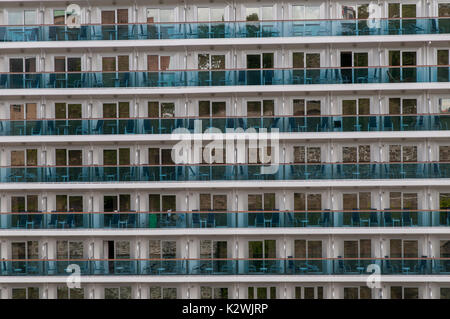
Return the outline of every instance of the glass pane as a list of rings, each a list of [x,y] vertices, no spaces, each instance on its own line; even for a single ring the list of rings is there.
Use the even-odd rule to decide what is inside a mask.
[[[175,115],[175,107],[174,103],[161,103],[161,116],[164,117],[174,117]]]
[[[403,243],[404,250],[403,255],[404,258],[417,258],[418,256],[418,241],[416,240],[404,240]]]
[[[119,151],[119,165],[130,165],[130,149],[128,148],[120,148]]]
[[[400,51],[389,51],[389,65],[392,66],[400,66]]]
[[[397,209],[397,210],[402,208],[401,192],[390,192],[390,209]]]
[[[322,241],[308,241],[308,258],[322,258]]]
[[[405,66],[415,66],[416,64],[416,52],[403,52],[402,55],[403,62],[402,65]]]
[[[402,253],[401,246],[402,240],[398,239],[391,239],[390,242],[390,257],[395,258],[400,258],[402,257]]]
[[[211,8],[211,21],[215,21],[216,22],[220,21],[224,21],[224,11],[226,11],[222,8]]]
[[[415,99],[404,99],[403,102],[402,114],[417,114],[417,100]]]
[[[322,210],[321,201],[321,194],[308,194],[307,197],[307,210]]]
[[[129,259],[130,257],[130,242],[128,241],[116,241],[115,244],[116,252],[115,250],[116,255],[115,258],[118,259]]]
[[[198,54],[198,69],[210,69],[210,61],[209,54]]]
[[[437,53],[437,64],[440,65],[449,65],[449,50],[438,50]]]
[[[358,208],[358,204],[357,202],[358,198],[357,194],[353,193],[351,194],[343,194],[343,206],[344,210],[349,210],[356,209]]]
[[[54,66],[55,72],[65,72],[66,70],[65,61],[66,63],[65,57],[55,57],[54,60]]]
[[[388,17],[391,18],[399,18],[400,16],[400,3],[389,3],[388,6]]]
[[[297,99],[293,100],[293,115],[296,116],[304,116],[305,114],[305,100],[301,99]]]
[[[225,69],[225,55],[212,55],[211,58],[211,69]]]
[[[177,299],[177,288],[163,288],[163,299]]]
[[[161,210],[160,199],[160,195],[156,194],[150,194],[149,197],[149,211],[154,212],[160,212]]]
[[[402,299],[402,287],[394,286],[396,287],[391,287],[390,292],[390,298],[393,299]]]
[[[369,239],[364,239],[360,240],[360,253],[359,257],[362,258],[368,258],[372,257],[371,250],[371,240]]]
[[[159,240],[149,240],[149,258],[152,259],[157,259],[161,258],[161,241]]]
[[[176,241],[163,241],[162,244],[162,258],[165,259],[171,259],[176,258]]]
[[[304,8],[305,9],[303,5],[293,5],[292,8],[292,18],[300,20],[305,18],[304,12]]]
[[[161,161],[163,165],[173,165],[174,163],[172,159],[171,150],[172,149],[161,149]]]
[[[350,287],[344,287],[344,299],[358,299],[358,288],[354,287],[348,288]]]
[[[450,99],[439,99],[439,109],[441,113],[449,113],[450,111]]]
[[[250,117],[257,117],[261,116],[261,102],[259,101],[248,101],[247,104],[247,116]]]
[[[306,209],[306,205],[305,194],[303,193],[294,193],[294,210],[297,211],[305,211]]]
[[[81,119],[82,117],[82,105],[80,104],[69,104],[68,107],[68,118],[71,119]]]
[[[404,146],[403,149],[403,161],[406,162],[417,162],[417,146]]]
[[[37,149],[27,149],[26,153],[27,159],[27,166],[36,166],[37,164]]]
[[[23,65],[23,59],[21,58],[10,58],[9,63],[10,61],[10,72],[24,72]]]
[[[14,196],[12,197],[11,198],[11,211],[14,212],[25,212],[25,197],[18,197]]]
[[[212,289],[211,287],[207,287],[201,286],[200,289],[200,299],[212,299],[212,293],[213,295]]]
[[[159,62],[159,56],[157,55],[148,55],[147,58],[147,70],[150,71],[158,71],[159,69],[159,65],[158,60]]]
[[[438,16],[441,17],[450,17],[450,3],[442,3],[438,4]]]
[[[129,102],[119,102],[119,118],[130,118],[130,107]]]
[[[148,102],[148,117],[153,118],[158,118],[159,116],[159,102]]]
[[[103,104],[103,117],[106,118],[117,118],[117,105],[114,103],[109,103],[107,104]]]
[[[63,166],[67,165],[67,150],[65,149],[56,149],[55,151],[56,165],[59,166],[59,165]]]
[[[11,165],[14,166],[24,166],[25,164],[25,152],[23,151],[11,151]]]
[[[419,292],[418,288],[410,288],[405,287],[404,290],[404,299],[418,299],[419,297]]]
[[[176,211],[176,196],[174,195],[163,195],[162,198],[162,210],[165,211]]]
[[[64,25],[65,23],[65,10],[54,10],[54,16],[53,23],[56,25]]]
[[[150,287],[150,299],[162,299],[161,288],[162,287]]]
[[[308,147],[307,150],[307,162],[310,163],[320,163],[321,161],[321,151],[320,147]]]
[[[55,103],[55,118],[58,119],[66,119],[66,103]]]
[[[356,115],[356,100],[343,100],[342,103],[343,114],[346,115]]]
[[[104,24],[114,24],[115,22],[115,11],[101,11],[101,23]]]
[[[274,68],[274,54],[272,53],[263,53],[263,68]]]
[[[149,151],[149,164],[158,164],[160,163],[159,156],[159,149],[157,148],[149,148],[148,153]]]
[[[389,145],[389,162],[401,162],[401,145]]]
[[[273,116],[274,114],[274,100],[264,100],[263,103],[263,116]]]
[[[102,71],[107,71],[105,72],[112,71],[116,71],[116,58],[114,57],[103,57],[102,60]]]
[[[439,161],[442,162],[449,162],[450,160],[450,146],[440,146],[439,149]]]
[[[358,114],[362,115],[366,115],[370,114],[370,99],[359,99],[358,102]]]
[[[24,118],[24,106],[19,104],[12,104],[14,105],[10,105],[10,119],[13,120],[23,120]]]
[[[200,22],[204,22],[209,21],[209,8],[198,8],[197,11],[197,20]]]
[[[307,115],[320,115],[321,113],[321,103],[322,102],[318,101],[310,100],[312,101],[307,101]]]
[[[305,18],[308,19],[320,19],[320,7],[318,6],[306,6],[305,9]]]
[[[215,117],[222,117],[226,116],[226,103],[224,102],[212,102],[212,116]]]
[[[67,66],[67,71],[72,72],[77,72],[81,71],[81,58],[67,58],[67,62],[68,68]]]
[[[167,70],[173,69],[173,66],[171,64],[171,57],[169,56],[161,56],[160,59],[160,70],[164,71]]]
[[[305,147],[303,146],[295,146],[294,149],[294,163],[304,163],[305,161]]]
[[[416,16],[416,5],[414,4],[402,4],[402,17],[405,18],[415,18]]]
[[[172,9],[160,9],[160,22],[174,22],[174,10]]]
[[[67,200],[67,195],[56,195],[56,210],[59,212],[66,212],[68,211]]]
[[[273,193],[265,193],[264,196],[264,210],[269,211],[273,211],[275,208],[275,194]]]
[[[249,21],[258,21],[259,19],[259,8],[246,8],[246,20]]]
[[[117,165],[117,150],[104,150],[103,153],[103,164],[106,165]]]
[[[22,17],[22,12],[20,11],[9,11],[8,14],[8,24],[11,25],[21,25],[23,24]]]
[[[355,19],[356,17],[356,6],[343,5],[342,8],[342,18],[345,19]]]
[[[118,71],[129,71],[129,56],[118,56]]]
[[[26,58],[25,61],[25,72],[36,72],[36,59],[34,58]]]
[[[363,5],[358,5],[357,11],[358,9],[358,14],[357,18],[360,19],[368,19],[369,17],[369,5],[367,4],[361,4]]]
[[[158,9],[148,9],[146,10],[147,18],[147,22],[149,23],[158,22]]]
[[[128,194],[120,194],[119,197],[119,211],[124,212],[129,212],[131,209],[131,196]]]
[[[257,69],[261,68],[261,56],[258,54],[248,54],[247,57],[247,68],[250,69]],[[22,72],[21,70],[20,72]]]
[[[295,240],[294,243],[294,258],[305,258],[307,257],[306,248],[306,240]]]
[[[343,158],[343,162],[349,163],[347,162],[353,163],[357,162],[357,148],[355,147],[343,147],[342,150]]]
[[[210,112],[210,101],[199,101],[199,116],[202,117],[209,117],[211,115]]]
[[[206,211],[211,209],[211,195],[209,194],[200,194],[200,210],[203,211],[207,210]]]
[[[27,298],[26,293],[26,288],[13,288],[12,291],[12,299],[25,299]]]
[[[262,20],[273,20],[273,11],[274,13],[273,7],[269,6],[264,6],[266,7],[262,7]]]
[[[358,148],[359,158],[359,162],[370,162],[370,145],[360,145]]]
[[[227,195],[213,195],[213,209],[216,211],[226,211],[227,209]]]
[[[248,197],[248,210],[250,211],[261,210],[263,209],[262,204],[262,195],[260,194],[253,194],[255,195],[249,194]]]

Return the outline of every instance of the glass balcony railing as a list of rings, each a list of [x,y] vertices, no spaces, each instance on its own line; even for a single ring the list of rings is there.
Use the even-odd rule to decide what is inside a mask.
[[[126,212],[0,212],[0,229],[156,229],[179,228],[273,228],[294,227],[299,228],[310,227],[348,227],[352,228],[369,227],[446,227],[450,226],[450,208],[439,210],[393,210],[389,209],[381,210],[372,209],[364,210],[345,210],[333,211],[329,210],[317,211],[257,211],[238,212],[228,211],[206,211],[140,212],[131,211]]]
[[[407,115],[369,115],[349,116],[345,115],[303,116],[241,117],[206,118],[135,118],[125,119],[121,118],[109,119],[53,119],[31,120],[0,120],[0,136],[60,135],[124,134],[145,134],[202,133],[211,128],[217,129],[224,133],[241,129],[245,130],[254,128],[257,132],[261,129],[265,129],[269,132],[274,131],[290,133],[297,132],[354,132],[409,131],[450,130],[450,114],[409,114]]]
[[[341,258],[294,258],[278,259],[274,258],[232,259],[83,259],[61,260],[28,260],[24,259],[2,260],[0,270],[1,276],[68,276],[73,272],[73,268],[69,268],[70,265],[78,265],[80,269],[80,275],[178,275],[309,275],[370,275],[373,270],[368,269],[368,265],[378,265],[381,275],[422,275],[426,274],[441,275],[450,275],[450,258],[428,258],[422,255],[422,258]]]
[[[124,71],[112,72],[92,71],[70,72],[34,73],[0,73],[0,89],[61,88],[110,88],[115,87],[120,88],[153,87],[165,88],[172,87],[199,87],[236,86],[243,85],[247,86],[258,85],[298,85],[321,84],[347,84],[370,83],[422,83],[449,82],[450,66],[444,65],[440,66],[390,66],[350,67],[346,68],[330,67],[299,69],[288,68],[266,69],[237,69],[215,70],[179,70],[157,71]]]
[[[26,183],[109,182],[143,182],[166,181],[192,181],[253,180],[324,180],[331,179],[335,180],[344,179],[355,180],[388,179],[450,178],[450,162],[401,162],[399,163],[339,163],[297,164],[280,164],[274,163],[270,165],[254,164],[175,165],[105,166],[52,166],[0,167],[0,183]]]
[[[70,27],[63,25],[28,25],[0,26],[0,41],[6,42],[21,41],[71,41],[94,40],[120,40],[195,39],[244,38],[291,37],[332,36],[354,36],[443,34],[450,33],[450,17],[421,17],[419,18],[374,19],[368,20],[364,19],[306,20],[240,21],[157,23],[141,23],[101,25],[100,24],[80,25],[80,27]]]

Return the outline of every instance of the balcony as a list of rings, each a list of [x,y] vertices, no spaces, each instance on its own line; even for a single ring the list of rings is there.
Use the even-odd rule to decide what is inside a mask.
[[[371,20],[370,25],[366,19],[303,20],[243,21],[205,22],[152,23],[114,24],[98,24],[82,25],[77,28],[60,25],[50,25],[0,26],[0,41],[6,42],[29,41],[65,41],[106,40],[146,40],[169,39],[195,39],[252,38],[297,37],[336,36],[362,36],[385,35],[410,35],[443,34],[450,33],[450,18],[446,17],[423,18],[383,19]]]
[[[38,136],[49,135],[53,136],[64,135],[124,134],[163,134],[182,133],[199,133],[213,127],[224,133],[238,129],[246,130],[253,128],[257,131],[266,128],[268,132],[276,130],[283,133],[318,132],[372,132],[450,130],[450,114],[410,114],[406,115],[361,115],[357,116],[341,115],[305,116],[243,117],[183,118],[132,118],[126,119],[122,118],[106,119],[53,119],[31,120],[0,120],[0,136]]]
[[[450,178],[450,163],[444,162],[401,162],[399,163],[353,163],[287,164],[279,163],[267,164],[266,168],[277,168],[272,172],[267,172],[263,164],[251,164],[177,165],[89,166],[28,166],[0,167],[0,183],[69,183],[76,182],[80,183],[101,182],[130,182],[205,181],[270,180],[345,180],[406,179]]]
[[[342,227],[358,228],[385,227],[396,227],[400,228],[411,227],[450,227],[450,208],[447,209],[427,210],[411,209],[407,210],[391,209],[378,210],[374,209],[348,211],[344,210],[297,211],[204,211],[140,212],[133,211],[127,212],[6,212],[0,213],[0,229],[141,229],[167,229],[190,228],[198,229],[239,228],[307,228]]]
[[[372,274],[366,269],[370,264],[379,266],[381,275],[450,275],[450,258],[428,258],[424,255],[420,258],[341,258],[293,258],[281,259],[273,258],[233,259],[91,259],[53,260],[47,259],[22,260],[18,259],[12,260],[2,259],[0,270],[1,276],[67,276],[74,270],[68,269],[68,265],[78,265],[80,269],[80,276],[94,275],[98,276],[113,275],[207,275],[367,275]]]
[[[49,89],[74,88],[142,88],[202,87],[270,85],[301,85],[324,84],[350,84],[373,83],[422,83],[449,82],[450,66],[443,65],[441,66],[392,66],[346,67],[342,68],[330,67],[299,69],[288,68],[266,69],[238,69],[216,70],[182,70],[160,71],[125,71],[111,72],[93,71],[71,72],[24,73],[0,73],[0,89],[18,89],[45,88]]]

